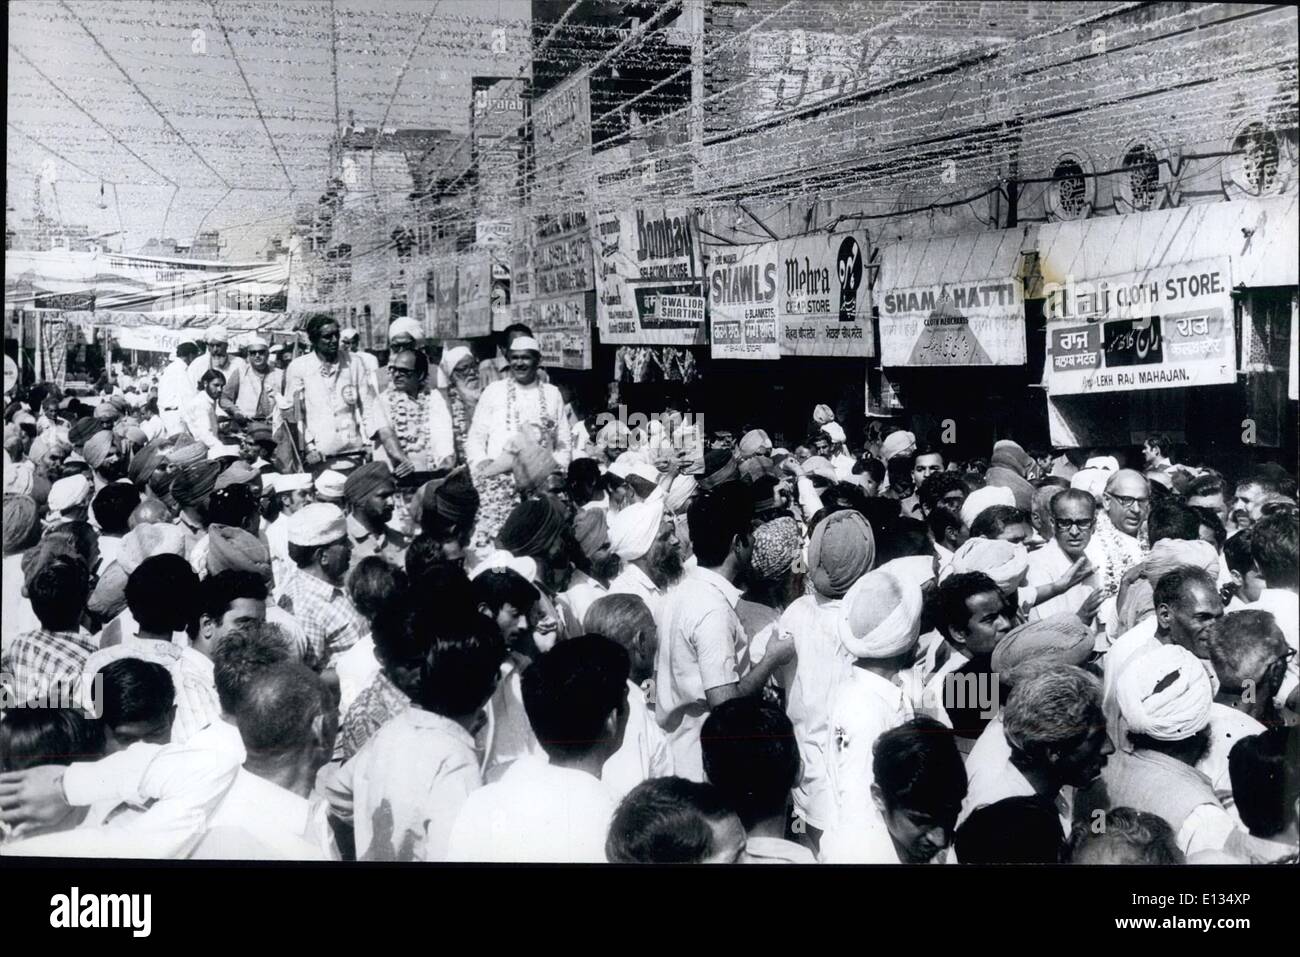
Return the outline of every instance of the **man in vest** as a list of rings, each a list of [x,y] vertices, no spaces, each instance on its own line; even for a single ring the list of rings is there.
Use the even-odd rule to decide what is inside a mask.
[[[1079,821],[1117,807],[1128,807],[1160,816],[1173,827],[1179,848],[1188,858],[1199,852],[1222,852],[1237,826],[1215,793],[1211,780],[1195,767],[1210,747],[1210,722],[1214,692],[1203,662],[1179,644],[1166,644],[1133,660],[1118,677],[1116,688],[1121,718],[1119,748],[1102,772],[1101,779],[1081,797]]]

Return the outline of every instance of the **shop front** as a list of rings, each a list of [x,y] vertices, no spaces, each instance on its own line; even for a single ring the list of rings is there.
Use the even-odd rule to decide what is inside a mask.
[[[1290,197],[1217,203],[1048,225],[1038,230],[1038,263],[1046,324],[1045,384],[1052,444],[1064,448],[1139,446],[1149,433],[1162,433],[1185,446],[1185,459],[1237,470],[1264,455],[1295,453],[1295,403],[1290,351],[1296,323],[1297,253],[1296,198]]]
[[[1026,298],[1025,276],[1032,259],[1032,228],[1022,227],[880,245],[873,294],[880,337],[880,372],[869,377],[868,407],[879,414],[905,414],[909,427],[924,441],[951,447],[958,458],[983,455],[997,439],[1014,438],[1027,448],[1041,447],[1048,440],[1041,422],[1041,338],[1032,334],[1041,321],[1041,303]]]

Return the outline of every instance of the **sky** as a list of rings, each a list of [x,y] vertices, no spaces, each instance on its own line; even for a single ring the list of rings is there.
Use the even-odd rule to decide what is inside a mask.
[[[85,224],[92,234],[122,230],[124,252],[138,251],[152,236],[191,241],[200,229],[219,229],[227,244],[224,259],[254,258],[272,235],[284,235],[297,205],[315,202],[328,182],[328,146],[338,124],[346,124],[350,111],[366,127],[468,129],[471,76],[519,76],[530,63],[529,0],[292,0],[269,2],[145,0],[16,0],[8,5],[7,218],[30,217],[38,178],[45,212],[66,224]]]

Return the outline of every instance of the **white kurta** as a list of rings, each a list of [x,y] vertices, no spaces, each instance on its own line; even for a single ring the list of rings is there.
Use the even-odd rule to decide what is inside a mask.
[[[519,385],[511,379],[501,379],[485,387],[476,408],[466,439],[466,456],[471,467],[498,458],[506,449],[508,441],[515,440],[521,426],[526,424],[541,425],[544,419],[549,420],[545,438],[553,444],[552,451],[557,462],[564,469],[570,461],[572,437],[563,417],[564,403],[557,388],[548,384]],[[515,405],[512,414],[510,398],[513,391]]]

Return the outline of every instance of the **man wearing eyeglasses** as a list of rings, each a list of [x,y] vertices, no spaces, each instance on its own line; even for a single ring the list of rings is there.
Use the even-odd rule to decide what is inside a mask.
[[[1050,510],[1054,536],[1045,546],[1030,553],[1027,584],[1038,588],[1040,594],[1056,592],[1053,596],[1041,601],[1031,609],[1028,618],[1032,621],[1066,612],[1077,612],[1091,601],[1090,610],[1095,611],[1101,597],[1096,573],[1086,553],[1096,525],[1097,505],[1091,495],[1080,489],[1067,489],[1059,492],[1051,499]],[[1057,591],[1059,585],[1068,585],[1064,590]],[[1091,599],[1095,591],[1099,597]]]
[[[284,372],[270,365],[268,342],[258,337],[253,337],[246,341],[247,363],[230,374],[219,402],[221,408],[231,415],[240,426],[244,426],[254,419],[270,420],[275,410],[275,396],[283,391]]]

